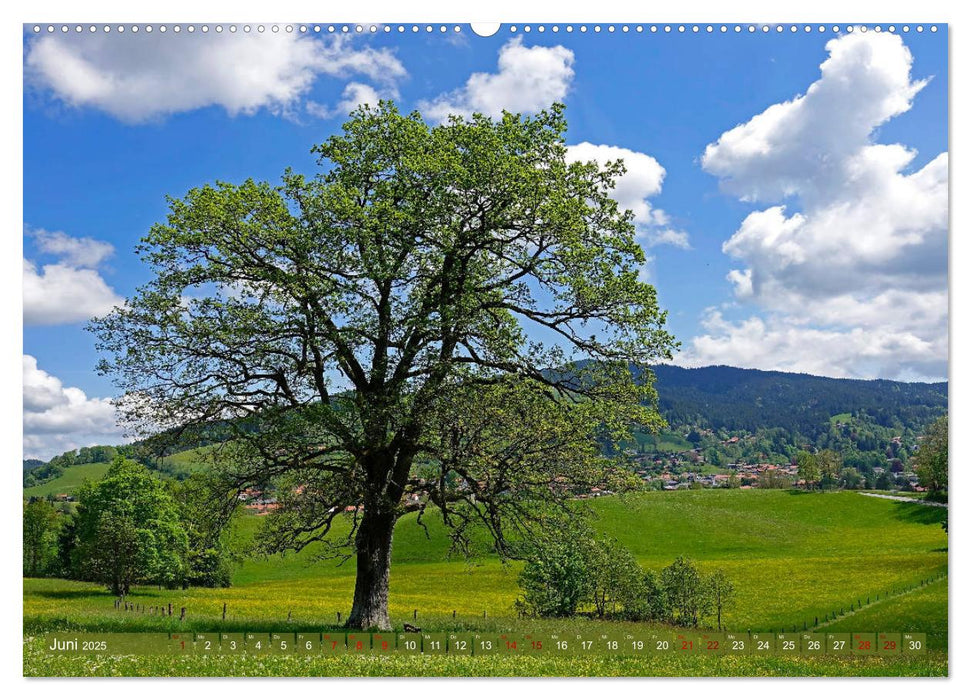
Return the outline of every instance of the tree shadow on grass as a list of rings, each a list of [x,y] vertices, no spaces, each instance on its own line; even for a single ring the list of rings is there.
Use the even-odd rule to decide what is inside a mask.
[[[946,520],[948,511],[944,508],[908,502],[901,502],[897,501],[892,512],[895,519],[907,522],[932,525],[935,524],[939,526]]]

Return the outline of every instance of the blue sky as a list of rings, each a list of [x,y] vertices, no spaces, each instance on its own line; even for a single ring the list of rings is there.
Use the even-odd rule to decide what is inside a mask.
[[[555,100],[566,103],[572,158],[624,157],[631,169],[616,198],[634,210],[640,239],[650,259],[644,271],[669,313],[669,328],[683,344],[678,364],[722,364],[840,376],[928,380],[947,375],[947,30],[920,33],[784,31],[672,33],[510,32],[507,25],[492,37],[407,31],[343,36],[290,33],[168,32],[82,35],[26,31],[24,105],[24,416],[25,456],[46,457],[77,445],[120,441],[110,401],[116,390],[93,370],[98,358],[82,321],[128,295],[149,276],[132,249],[149,227],[166,216],[165,197],[213,180],[277,179],[287,166],[309,173],[316,167],[309,148],[336,130],[353,104],[387,96],[433,120],[451,112],[535,111]]]

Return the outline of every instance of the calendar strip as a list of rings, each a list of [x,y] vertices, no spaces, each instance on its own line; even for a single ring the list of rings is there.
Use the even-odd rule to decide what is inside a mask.
[[[612,654],[619,655],[814,655],[818,654],[891,656],[926,653],[926,634],[909,632],[793,633],[682,631],[650,631],[595,634],[516,632],[367,633],[363,632],[241,633],[89,633],[70,635],[49,635],[43,638],[44,651],[61,655],[122,655],[172,654],[181,655],[305,655],[320,656],[354,654],[442,655],[489,656],[498,654],[523,656],[551,654],[556,655]]]

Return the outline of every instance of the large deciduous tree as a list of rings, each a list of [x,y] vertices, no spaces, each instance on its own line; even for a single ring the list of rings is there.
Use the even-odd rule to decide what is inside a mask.
[[[405,115],[384,103],[356,111],[340,132],[313,148],[321,169],[314,177],[286,171],[279,186],[251,181],[202,186],[171,202],[168,220],[153,227],[139,249],[155,276],[122,307],[94,323],[105,358],[101,366],[126,392],[122,405],[133,422],[154,431],[224,422],[232,436],[217,453],[231,487],[276,483],[281,506],[271,518],[263,540],[277,550],[338,544],[328,532],[340,514],[351,512],[347,545],[356,551],[357,578],[349,627],[388,628],[387,598],[393,529],[403,512],[435,508],[461,545],[477,524],[493,535],[500,553],[507,550],[509,532],[528,532],[542,506],[561,504],[578,490],[625,480],[600,450],[636,423],[652,428],[660,424],[650,372],[635,382],[630,365],[670,357],[674,345],[652,286],[640,280],[645,257],[635,238],[632,216],[609,197],[623,163],[570,162],[564,140],[566,122],[559,104],[531,118],[518,115],[458,117],[432,128],[416,113]]]

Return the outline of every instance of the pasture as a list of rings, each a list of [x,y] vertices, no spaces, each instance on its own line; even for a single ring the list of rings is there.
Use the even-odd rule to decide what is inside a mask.
[[[730,659],[694,661],[670,659],[616,659],[599,661],[595,675],[826,675],[821,665],[837,675],[940,675],[946,673],[947,625],[947,538],[940,526],[946,510],[865,497],[853,492],[818,493],[754,490],[709,490],[647,493],[588,501],[596,529],[628,546],[644,568],[660,569],[682,554],[695,560],[704,572],[722,568],[737,585],[737,603],[723,615],[727,630],[777,631],[819,626],[826,631],[926,631],[931,655],[925,658],[886,660],[833,659],[829,666],[815,659]],[[128,599],[143,610],[170,603],[187,609],[186,620],[144,612],[126,613],[114,609],[114,598],[98,585],[60,580],[24,579],[24,637],[56,630],[127,631],[299,631],[333,629],[348,614],[354,583],[353,559],[345,564],[315,558],[313,549],[296,554],[245,558],[237,568],[231,588],[175,590],[139,586]],[[519,563],[502,563],[485,551],[472,563],[450,554],[443,526],[427,516],[428,533],[409,516],[401,520],[395,534],[389,611],[397,628],[409,621],[428,631],[531,629],[553,631],[572,625],[616,630],[632,624],[585,619],[537,621],[517,619],[512,606],[517,596]],[[577,660],[528,659],[519,667],[497,660],[471,668],[462,660],[398,660],[388,661],[343,660],[323,668],[324,660],[259,661],[267,675],[583,675],[592,672]],[[168,659],[160,660],[175,675],[236,675],[236,662]],[[59,674],[91,660],[46,660],[26,643],[28,675]],[[238,520],[236,538],[245,550],[262,519],[248,515]],[[105,674],[130,673],[134,668],[121,657],[97,668]],[[832,612],[839,618],[826,627]]]

